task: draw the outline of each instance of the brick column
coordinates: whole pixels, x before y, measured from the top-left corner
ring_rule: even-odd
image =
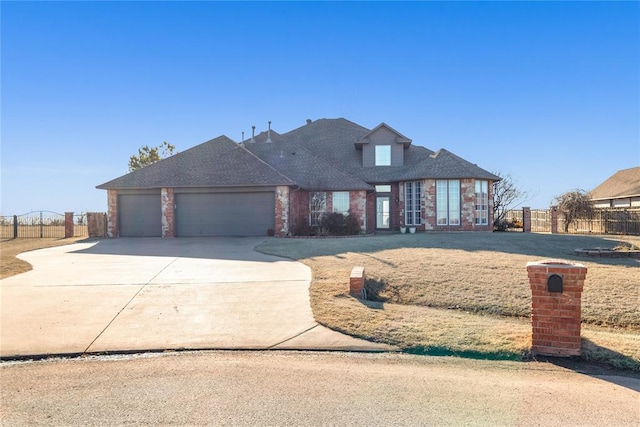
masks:
[[[529,207],[523,207],[523,232],[531,232],[531,208]]]
[[[350,287],[349,292],[351,296],[358,298],[364,298],[364,289],[365,274],[364,267],[360,266],[354,266],[351,272],[350,279]]]
[[[118,197],[117,190],[107,190],[108,202],[107,225],[107,237],[118,237],[118,225],[117,221],[118,215]]]
[[[169,237],[167,238],[174,237],[174,221],[175,215],[174,188],[161,188],[161,203],[162,238]]]
[[[558,232],[558,218],[557,207],[555,206],[551,206],[550,210],[551,224],[551,233],[553,234],[557,234]]]
[[[546,260],[527,263],[527,269],[532,295],[531,311],[532,321],[532,353],[536,354],[554,356],[575,356],[581,354],[581,341],[580,337],[581,323],[581,295],[587,270],[582,264],[573,264],[560,260]]]
[[[70,238],[74,237],[74,229],[73,212],[65,212],[65,223],[64,221],[65,229],[65,238]]]

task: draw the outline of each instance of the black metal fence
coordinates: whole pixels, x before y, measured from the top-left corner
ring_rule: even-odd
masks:
[[[0,216],[0,239],[27,238],[65,238],[65,215],[50,211],[34,211],[22,215],[4,216]],[[88,236],[87,218],[85,213],[73,215],[74,227],[74,237],[83,237]]]

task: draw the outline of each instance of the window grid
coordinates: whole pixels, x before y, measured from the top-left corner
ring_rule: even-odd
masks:
[[[349,192],[333,192],[332,196],[333,200],[333,212],[342,214],[345,216],[347,216],[349,212]]]
[[[475,225],[488,225],[488,181],[484,180],[476,180],[475,185],[476,200],[475,211]]]
[[[460,180],[436,180],[436,221],[437,225],[460,225]]]
[[[319,225],[322,215],[324,215],[326,211],[326,192],[311,192],[309,200],[309,210],[310,214],[309,223],[311,226],[315,226]]]
[[[417,181],[415,182],[409,182],[405,183],[405,225],[421,225],[421,182]]]

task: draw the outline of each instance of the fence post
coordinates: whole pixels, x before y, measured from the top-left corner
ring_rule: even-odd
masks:
[[[65,220],[64,224],[65,228],[65,238],[70,238],[74,237],[74,217],[73,219],[74,213],[72,212],[65,212]]]
[[[551,206],[550,210],[551,214],[551,233],[553,234],[557,234],[558,232],[557,208],[556,206],[555,206]]]
[[[531,232],[531,208],[529,207],[523,207],[523,232]]]
[[[18,222],[17,215],[14,215],[13,218],[13,237],[15,240],[18,236]]]

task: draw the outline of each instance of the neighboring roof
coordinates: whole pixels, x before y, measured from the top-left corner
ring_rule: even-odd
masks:
[[[214,187],[295,185],[295,183],[230,139],[225,136],[221,136],[170,157],[100,185],[96,188],[104,189],[149,188],[176,187]]]
[[[305,125],[283,134],[273,131],[263,132],[238,144],[224,135],[96,187],[102,189],[185,187],[273,186],[280,185],[298,186],[305,189],[344,190],[371,190],[374,184],[423,179],[475,178],[497,180],[501,178],[443,149],[434,152],[424,147],[411,144],[411,140],[384,123],[371,130],[343,118],[308,121]],[[397,134],[396,142],[404,144],[404,166],[362,166],[362,152],[355,147],[382,126]],[[272,142],[266,142],[268,134]]]
[[[591,191],[591,200],[599,200],[623,198],[640,196],[640,166],[637,167],[621,170],[617,172]]]

